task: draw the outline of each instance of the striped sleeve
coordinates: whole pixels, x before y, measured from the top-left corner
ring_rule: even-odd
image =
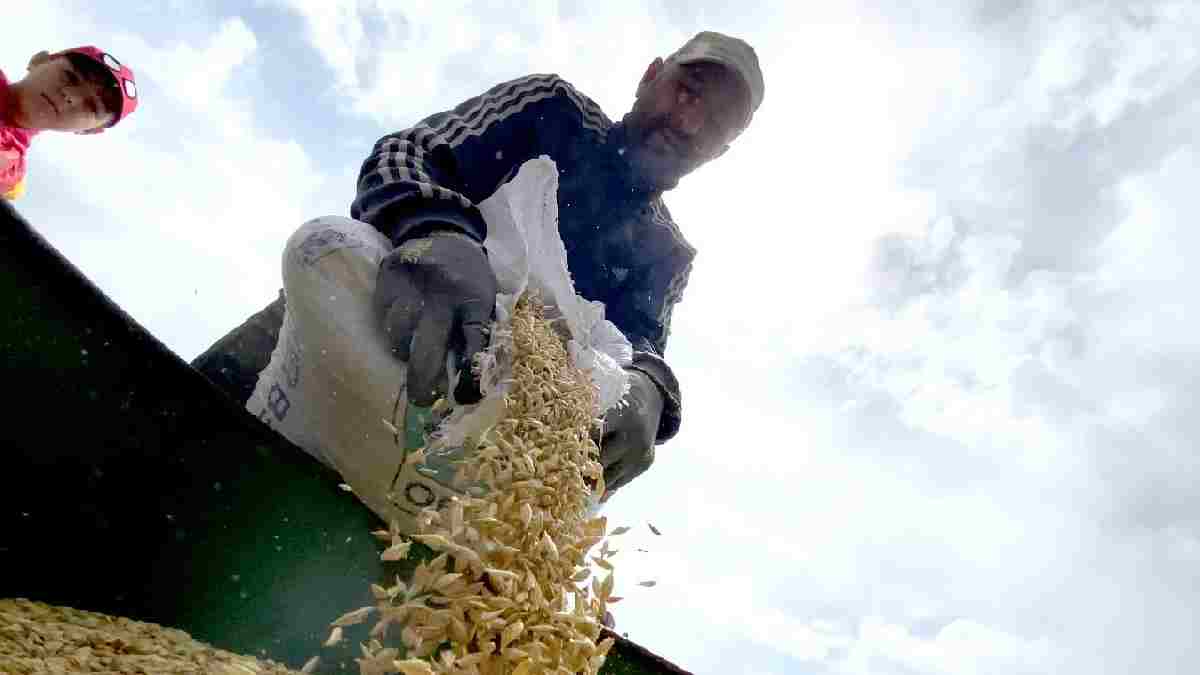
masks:
[[[674,307],[680,300],[691,269],[691,257],[681,249],[675,256],[652,266],[639,275],[638,282],[630,287],[628,297],[632,300],[631,304],[622,303],[618,310],[628,313],[621,319],[631,328],[625,332],[635,351],[632,367],[645,373],[658,387],[663,396],[664,404],[656,436],[656,443],[662,443],[672,438],[679,430],[682,418],[682,398],[679,383],[663,356],[670,330],[671,318]]]
[[[663,357],[670,331],[671,319],[675,305],[680,301],[692,267],[692,257],[681,250],[677,255],[646,270],[639,278],[640,283],[630,289],[634,315],[625,320],[635,327],[626,334],[635,349],[633,367],[647,374],[659,388],[664,398],[664,405],[655,442],[662,443],[673,437],[680,428],[682,416],[682,398],[679,384],[672,370]]]
[[[610,306],[614,322],[625,332],[635,349],[661,355],[665,354],[674,307],[681,299],[689,278],[696,251],[684,237],[660,197],[649,204],[649,219],[645,221],[646,229],[639,244],[639,252],[643,257],[622,288],[617,301]]]
[[[696,251],[684,238],[660,198],[650,203],[650,217],[645,223],[647,228],[638,248],[645,256],[637,269],[633,270],[617,295],[616,301],[608,305],[609,317],[623,332],[630,341],[634,350],[633,368],[646,374],[659,388],[665,400],[655,442],[664,443],[678,433],[682,418],[682,399],[679,383],[670,367],[664,359],[674,308],[681,300],[691,272]]]
[[[682,298],[692,267],[691,258],[681,253],[641,271],[628,287],[629,303],[622,322],[631,327],[625,332],[636,350],[649,352],[661,356],[665,353],[674,307]]]
[[[557,75],[532,75],[499,85],[449,111],[432,115],[413,127],[381,138],[360,168],[356,198],[351,206],[351,216],[370,224],[397,243],[432,229],[450,225],[481,241],[486,235],[486,227],[475,205],[512,177],[523,162],[545,154],[553,158],[575,137],[584,133],[605,134],[611,124],[598,106]]]

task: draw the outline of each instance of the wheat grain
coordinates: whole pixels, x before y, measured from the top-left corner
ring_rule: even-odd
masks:
[[[587,518],[589,500],[604,489],[598,448],[591,438],[598,392],[587,376],[572,364],[563,342],[544,315],[539,297],[527,295],[518,302],[509,326],[495,329],[493,343],[511,354],[513,374],[504,397],[505,413],[474,442],[473,453],[457,467],[459,484],[486,486],[480,494],[463,493],[437,511],[428,509],[416,518],[419,530],[412,538],[437,552],[435,560],[418,563],[408,584],[372,588],[380,616],[374,635],[393,622],[401,625],[396,653],[404,656],[386,665],[380,661],[385,649],[378,641],[364,647],[364,658],[359,661],[361,673],[393,672],[429,674],[518,675],[598,673],[612,640],[600,640],[602,620],[612,596],[614,580],[607,543],[595,563],[607,571],[602,578],[590,574],[586,553],[604,538],[607,526],[605,518]],[[386,540],[385,560],[408,555],[393,522]],[[576,586],[591,577],[591,587]]]
[[[295,675],[296,671],[290,670],[276,663],[230,653],[195,640],[183,631],[120,617],[19,599],[0,599],[0,672],[10,675],[23,675],[37,673],[212,673],[218,675]]]

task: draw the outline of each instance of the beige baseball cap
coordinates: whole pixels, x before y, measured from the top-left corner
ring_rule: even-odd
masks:
[[[751,105],[742,128],[749,125],[751,118],[762,102],[765,86],[757,57],[753,48],[743,40],[712,31],[703,31],[696,35],[667,59],[682,64],[701,62],[713,62],[724,66],[736,73],[745,83],[751,96]]]

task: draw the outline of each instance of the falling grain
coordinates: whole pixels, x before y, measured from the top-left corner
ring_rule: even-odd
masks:
[[[576,586],[590,577],[587,552],[604,538],[606,519],[586,517],[593,494],[602,495],[603,481],[598,448],[592,438],[597,392],[588,377],[571,363],[562,339],[551,326],[536,295],[519,300],[509,327],[496,327],[493,346],[511,353],[512,369],[503,416],[477,439],[477,445],[457,470],[463,483],[487,486],[478,494],[464,494],[417,516],[418,531],[409,537],[440,554],[433,560],[418,563],[407,585],[371,588],[381,617],[372,634],[380,637],[363,646],[361,673],[398,671],[407,675],[575,673],[597,674],[611,643],[602,639],[602,619],[610,602],[614,584],[607,541],[602,556],[590,558],[610,572],[588,589]],[[400,625],[393,637],[404,648],[405,660],[382,660],[398,651],[379,642],[388,623]],[[392,531],[384,559],[396,557],[409,544]],[[339,619],[334,625],[363,621],[371,608],[362,608]],[[410,452],[405,461],[422,462],[433,450]],[[629,528],[616,528],[613,536],[627,532]]]

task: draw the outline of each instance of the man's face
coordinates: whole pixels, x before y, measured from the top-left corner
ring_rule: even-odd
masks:
[[[27,76],[11,86],[16,99],[15,120],[24,128],[75,132],[91,130],[105,126],[113,120],[113,112],[104,105],[102,84],[84,79],[64,56],[49,56],[39,55],[32,61]]]
[[[640,86],[634,108],[625,118],[629,133],[628,159],[637,173],[639,182],[655,190],[673,189],[680,178],[704,163],[722,154],[740,131],[749,107],[749,96],[745,86],[735,74],[723,66],[712,63],[681,64],[657,61],[648,70]]]

